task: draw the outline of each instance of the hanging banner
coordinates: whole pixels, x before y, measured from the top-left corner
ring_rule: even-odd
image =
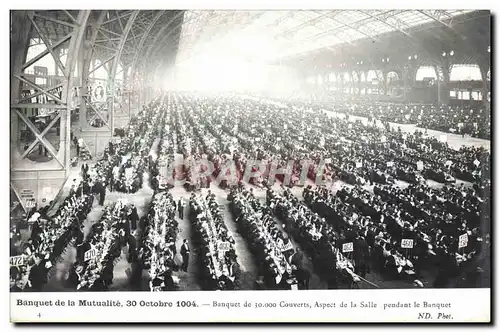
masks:
[[[70,110],[72,110],[76,109],[79,105],[79,87],[74,87],[71,92],[70,104],[69,105]]]
[[[92,87],[92,99],[91,97],[92,102],[105,102],[107,99],[107,93],[105,85],[101,82],[95,82]]]

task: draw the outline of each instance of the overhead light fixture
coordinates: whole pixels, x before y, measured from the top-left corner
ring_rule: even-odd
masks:
[[[418,55],[416,53],[414,56],[414,59],[417,59],[418,57]]]
[[[488,46],[487,52],[490,53],[490,46]]]
[[[363,63],[363,61],[360,61],[361,66]]]
[[[383,57],[382,62],[385,62],[385,59]]]
[[[410,56],[409,55],[408,60],[411,60],[413,58]]]
[[[386,62],[389,62],[389,57],[387,57]]]
[[[452,49],[450,52],[450,56],[453,56],[454,55],[454,51]]]
[[[442,55],[444,58],[446,56],[446,52],[443,52]]]

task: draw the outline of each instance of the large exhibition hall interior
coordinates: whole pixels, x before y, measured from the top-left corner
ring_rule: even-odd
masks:
[[[10,12],[10,283],[11,292],[358,289],[490,287],[491,240],[490,235],[491,201],[491,12],[482,10],[384,10],[18,10]]]

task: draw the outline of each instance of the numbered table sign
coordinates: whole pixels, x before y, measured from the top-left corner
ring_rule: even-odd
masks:
[[[35,200],[33,199],[29,199],[31,200],[27,200],[26,203],[26,208],[30,209],[35,207]]]
[[[325,158],[324,162],[325,160],[325,164],[326,162],[327,164],[331,163],[331,158]]]
[[[418,161],[417,164],[417,170],[422,171],[424,168],[424,163],[422,161]]]
[[[94,248],[89,250],[84,254],[84,261],[87,261],[92,259],[96,257],[97,255],[97,249]]]
[[[160,286],[154,286],[151,291],[154,292],[160,292],[162,291],[162,287]]]
[[[458,247],[461,248],[463,248],[467,246],[468,242],[468,234],[466,233],[464,234],[459,236],[459,243]]]
[[[19,256],[14,256],[10,257],[10,266],[20,266],[24,265],[24,259],[22,255],[17,255]]]
[[[476,158],[474,161],[475,162],[473,162],[476,167],[478,167],[480,164],[480,160],[479,162]]]
[[[401,248],[406,249],[413,249],[414,245],[414,240],[412,239],[402,239],[401,244]]]
[[[218,248],[222,251],[229,251],[230,249],[230,243],[226,241],[227,242],[219,242],[219,244]]]
[[[350,243],[344,243],[342,248],[342,252],[345,253],[353,252],[353,242],[348,242]]]
[[[303,137],[301,136],[297,138],[299,139],[297,140],[302,141],[303,139]]]
[[[356,168],[361,168],[362,166],[362,162],[356,162]]]
[[[390,161],[392,162],[387,162],[387,167],[393,167],[394,166],[394,162]]]
[[[281,252],[285,252],[289,250],[292,250],[293,248],[293,246],[290,240],[287,244],[283,244],[281,247]]]

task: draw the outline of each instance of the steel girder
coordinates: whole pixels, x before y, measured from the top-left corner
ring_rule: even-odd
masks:
[[[31,191],[30,197],[37,202],[42,199],[52,199],[57,193],[70,171],[70,147],[71,105],[73,81],[73,75],[78,51],[81,45],[86,25],[90,12],[82,9],[75,17],[68,12],[61,16],[56,18],[41,14],[37,11],[13,11],[12,15],[17,18],[12,20],[11,49],[11,142],[10,150],[11,162],[11,184],[15,192]],[[50,55],[63,75],[50,80],[48,75],[45,79],[46,84],[42,84],[27,71],[32,65],[36,65],[40,59]],[[41,132],[28,117],[28,109],[35,109],[41,114],[42,110],[50,109],[56,115]],[[51,160],[44,162],[36,162],[26,159],[37,143],[51,155]],[[27,56],[30,39],[35,37],[39,38],[47,48],[27,62]],[[26,150],[22,154],[20,150],[21,136],[20,127],[25,127],[27,132],[31,133],[35,138],[34,142],[26,146]],[[45,137],[58,121],[60,124],[58,148]],[[71,31],[57,41],[58,36],[53,33],[57,28],[48,29],[48,26],[63,26],[63,31]],[[67,48],[66,60],[62,61],[60,52],[62,48]],[[30,88],[31,93],[23,93],[23,87]],[[25,199],[20,199],[25,210],[26,204]],[[39,190],[40,186],[44,186],[43,190]]]
[[[139,11],[119,11],[115,10],[111,11],[104,10],[97,13],[98,17],[96,21],[89,25],[91,32],[84,58],[82,78],[83,88],[86,92],[81,94],[81,115],[84,119],[84,131],[103,131],[103,128],[94,128],[90,125],[94,120],[99,118],[103,124],[104,131],[108,131],[112,134],[114,129],[115,103],[122,105],[119,94],[124,90],[118,87],[116,76],[118,73],[118,67],[121,62],[123,51],[130,32]],[[91,85],[101,83],[106,89],[106,96],[103,100],[99,100],[92,95]],[[100,68],[105,68],[107,73],[105,81],[101,82],[97,79],[90,78],[90,75]],[[90,119],[86,119],[86,110],[88,106],[93,111],[93,115]],[[126,68],[122,67],[122,73]],[[98,60],[99,64],[95,65]]]
[[[161,22],[163,24],[159,24],[155,25],[160,28],[155,33],[151,32],[149,37],[144,48],[143,56],[140,57],[141,61],[140,63],[136,65],[137,70],[140,70],[144,72],[148,72],[150,76],[155,77],[159,69],[162,65],[162,61],[157,62],[152,60],[153,49],[157,48],[158,45],[166,46],[165,40],[170,36],[182,25],[182,20],[180,25],[176,26],[172,26],[173,23],[181,17],[183,16],[184,12],[182,11],[175,12],[177,13],[172,12],[173,15],[169,16]],[[163,37],[161,43],[158,42],[161,37]],[[166,29],[169,29],[166,34],[165,31]]]

